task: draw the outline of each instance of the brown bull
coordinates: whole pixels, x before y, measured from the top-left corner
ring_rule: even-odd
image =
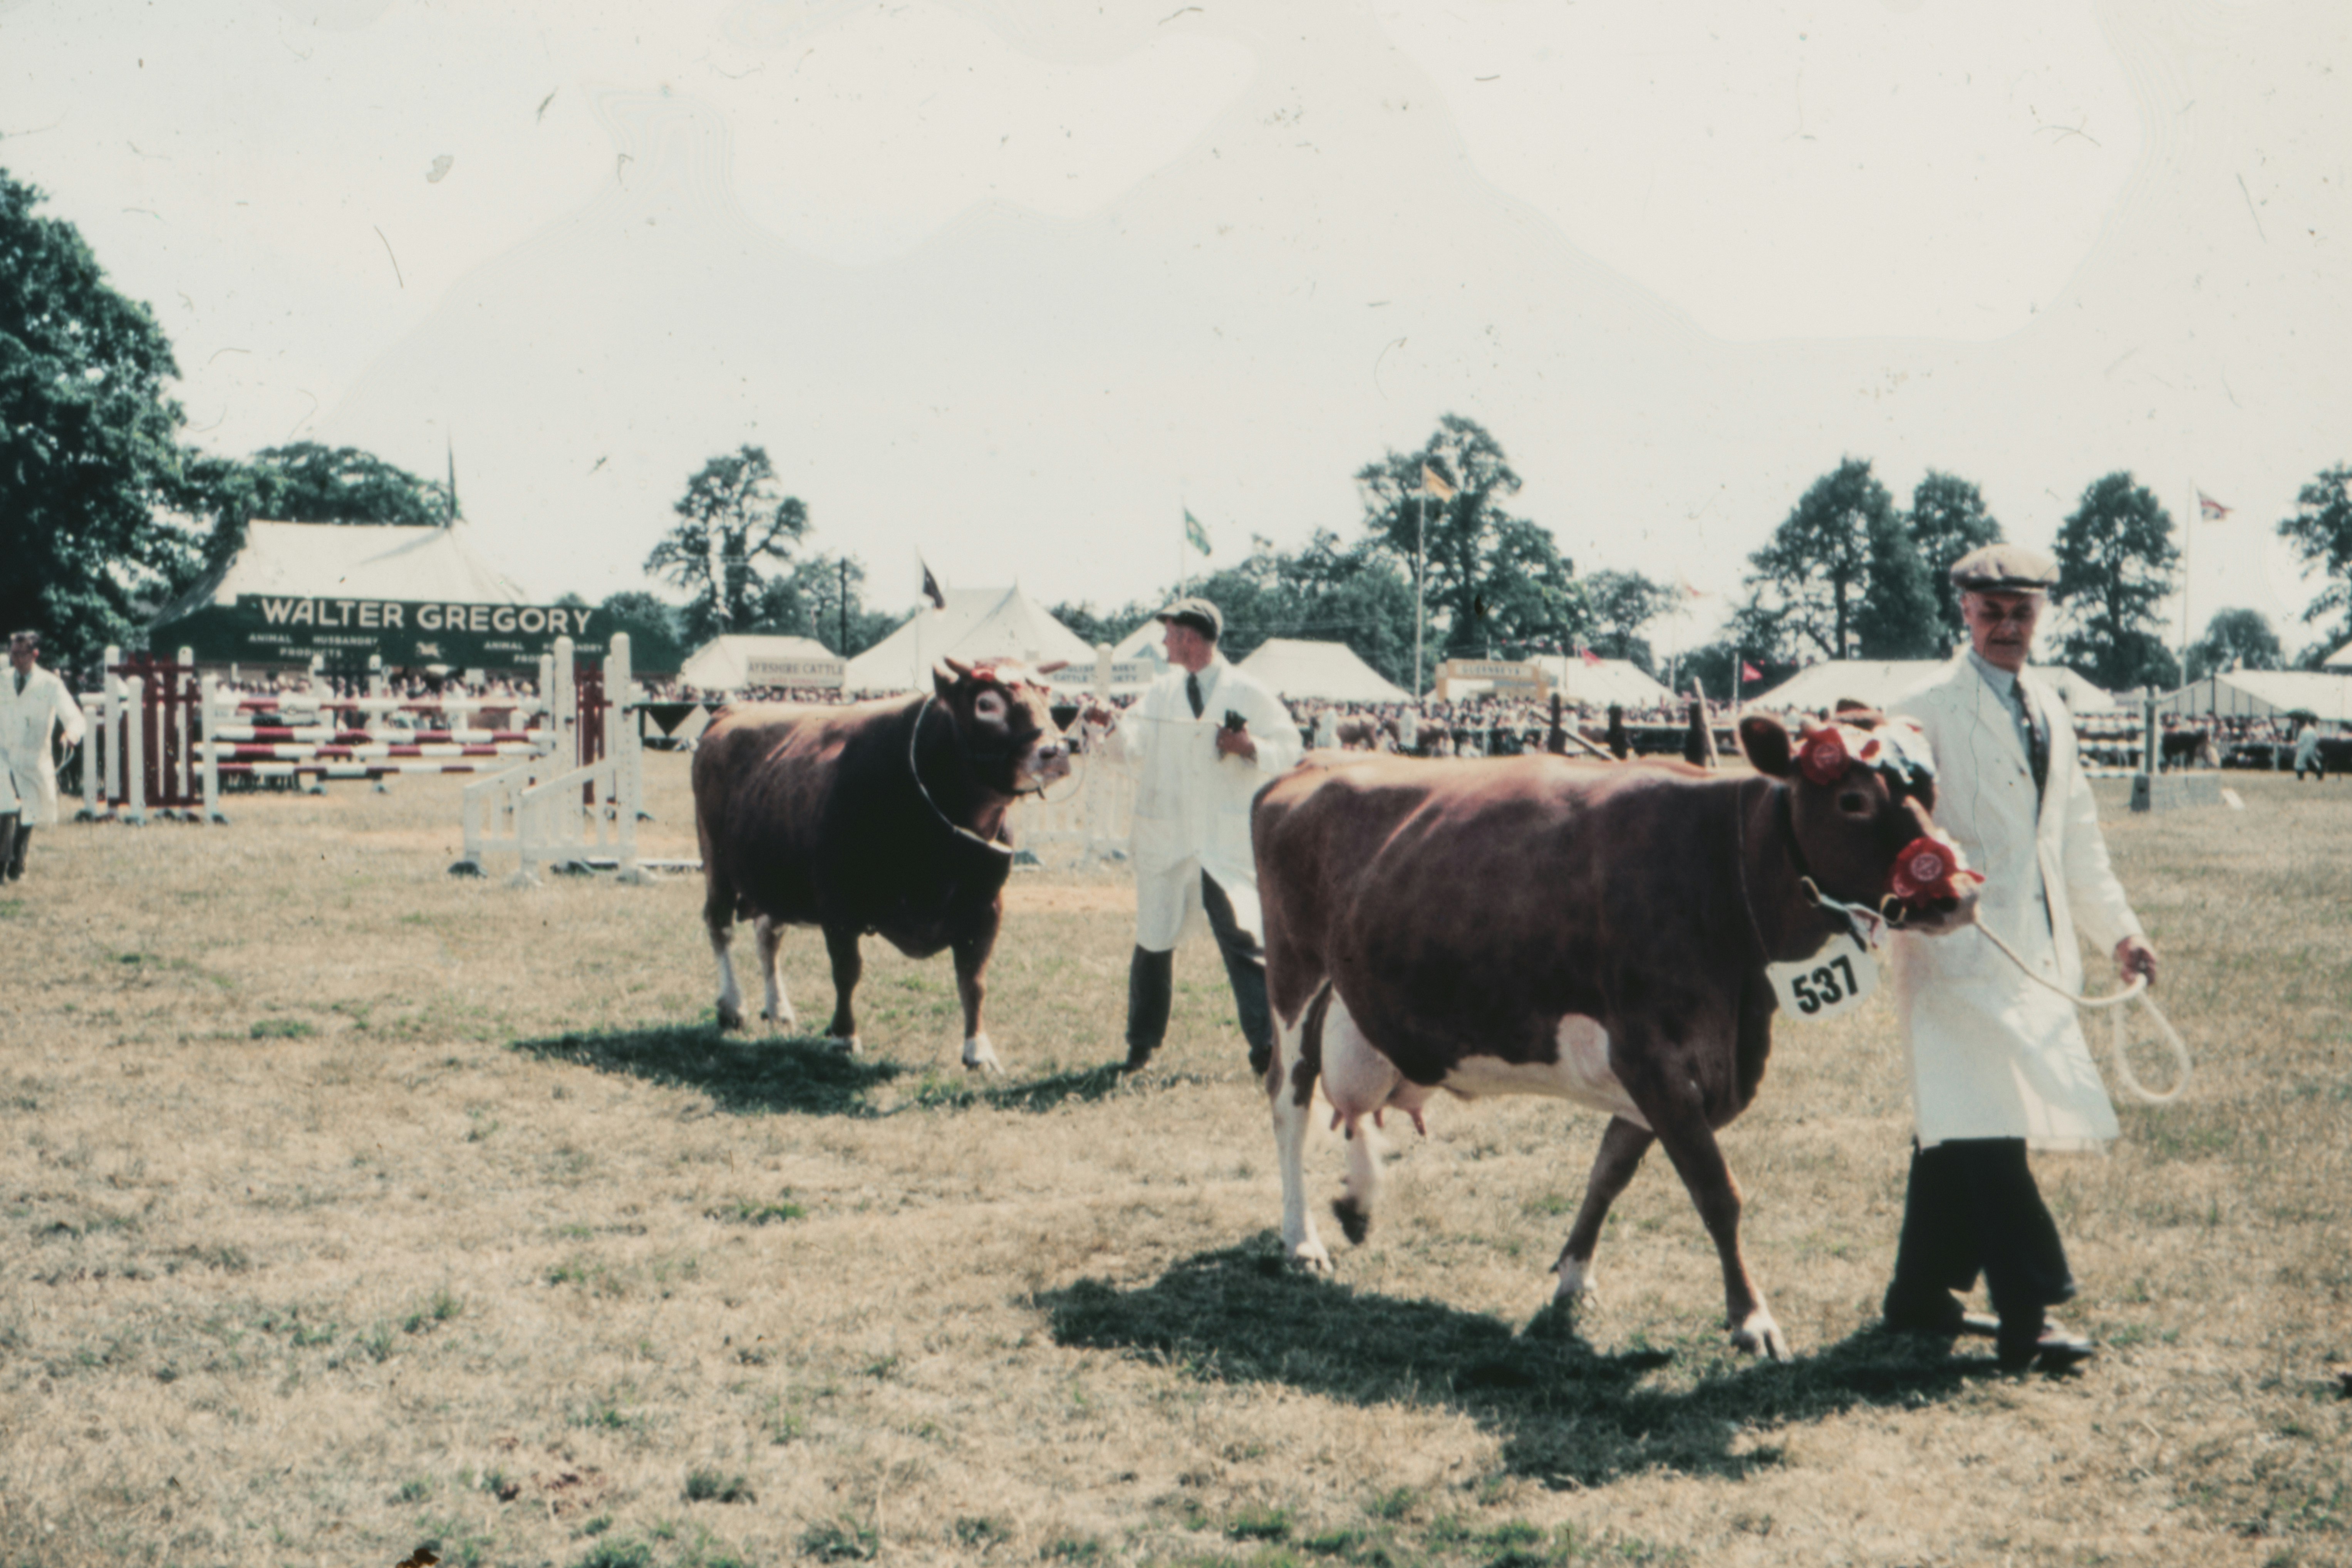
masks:
[[[999,927],[1012,851],[1004,818],[1014,799],[1069,773],[1069,760],[1038,677],[1055,668],[981,667],[950,659],[929,695],[830,707],[765,703],[725,710],[699,739],[691,773],[706,881],[704,917],[719,971],[719,1023],[727,1029],[742,1026],[741,999],[729,952],[734,921],[753,919],[766,996],[762,1015],[780,1029],[795,1022],[777,963],[782,925],[817,925],[824,933],[837,998],[828,1034],[851,1051],[860,1044],[851,998],[861,972],[860,935],[877,932],[913,958],[951,948],[964,1018],[963,1064],[994,1070],[998,1064],[982,1024],[983,974]]]
[[[1789,735],[1775,720],[1748,718],[1739,734],[1758,774],[1728,778],[1670,762],[1598,764],[1546,757],[1441,763],[1320,756],[1260,792],[1253,821],[1278,1053],[1267,1079],[1283,1180],[1285,1249],[1302,1267],[1330,1267],[1305,1201],[1300,1153],[1318,1079],[1349,1141],[1347,1190],[1333,1208],[1352,1241],[1370,1225],[1380,1169],[1362,1120],[1395,1107],[1419,1123],[1431,1093],[1557,1095],[1612,1114],[1558,1268],[1559,1297],[1583,1289],[1603,1218],[1654,1140],[1664,1145],[1719,1250],[1734,1342],[1780,1358],[1788,1350],[1739,1250],[1739,1194],[1715,1136],[1752,1101],[1764,1071],[1775,1003],[1764,965],[1812,955],[1846,918],[1819,906],[1806,888],[1856,905],[1878,906],[1899,852],[1932,829],[1932,769],[1915,731],[1898,752],[1890,737],[1877,766],[1839,756],[1824,770],[1797,767]],[[1951,931],[1973,913],[1974,880],[1966,872],[1911,929]]]

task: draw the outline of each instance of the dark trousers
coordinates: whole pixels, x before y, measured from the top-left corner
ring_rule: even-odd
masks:
[[[2026,1144],[2021,1138],[1950,1141],[1923,1151],[1915,1144],[1893,1284],[1886,1294],[1890,1315],[1899,1307],[1933,1309],[1950,1291],[1966,1292],[1982,1273],[1994,1310],[2005,1321],[2039,1322],[2042,1308],[2071,1299],[2076,1289],[2056,1227],[2028,1168]]]
[[[31,829],[21,826],[22,818],[18,812],[0,814],[0,879],[17,879],[22,876],[25,851],[28,843]]]
[[[1261,1071],[1271,1058],[1275,1037],[1267,998],[1264,949],[1256,937],[1238,925],[1229,898],[1206,872],[1202,873],[1202,903],[1221,952],[1236,1005],[1240,1027],[1249,1045],[1251,1063]],[[1127,1035],[1131,1059],[1139,1059],[1158,1048],[1164,1039],[1172,1003],[1172,951],[1152,952],[1139,946],[1133,952],[1130,966]]]

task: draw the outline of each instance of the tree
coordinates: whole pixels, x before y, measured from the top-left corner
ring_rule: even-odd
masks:
[[[1655,674],[1651,646],[1641,634],[1648,625],[1675,607],[1680,599],[1676,589],[1636,573],[1603,569],[1582,579],[1583,595],[1592,620],[1591,649],[1603,657],[1631,659],[1646,673]]]
[[[1749,599],[1737,618],[1745,639],[1777,656],[1811,651],[1821,658],[1895,659],[1923,657],[1936,651],[1936,612],[1918,551],[1867,459],[1848,458],[1811,485],[1766,545],[1750,556]]]
[[[1097,611],[1091,601],[1063,601],[1048,607],[1048,614],[1091,646],[1109,645],[1114,647],[1150,618],[1160,602],[1136,601],[1104,611]]]
[[[791,573],[763,584],[754,620],[746,629],[763,634],[807,637],[821,643],[845,658],[866,650],[887,636],[904,619],[867,608],[862,595],[867,572],[856,556],[817,554],[796,561]]]
[[[2266,617],[2252,609],[2231,608],[2219,611],[2210,621],[2205,637],[2189,648],[2186,678],[2193,682],[2213,673],[2235,669],[2270,670],[2282,668],[2282,647]]]
[[[2144,685],[2170,686],[2178,683],[2179,666],[2162,640],[2159,605],[2173,587],[2173,567],[2179,555],[2172,542],[2173,521],[2151,490],[2135,483],[2129,472],[2117,471],[2091,483],[2075,510],[2063,523],[2055,546],[2061,574],[2051,599],[2066,616],[2068,628],[2061,646],[2063,658],[2099,686],[2114,691]]]
[[[2319,646],[2307,651],[2306,661],[2315,663],[2337,647],[2352,640],[2352,467],[2340,463],[2321,472],[2299,492],[2296,514],[2277,523],[2279,535],[2293,543],[2305,567],[2319,566],[2326,584],[2303,613],[2305,622],[2316,622],[2332,611],[2345,612],[2340,624]]]
[[[633,674],[675,675],[689,650],[684,640],[678,609],[652,595],[639,591],[622,591],[609,595],[600,607],[596,624],[611,633],[626,633],[631,638],[631,663]]]
[[[118,294],[72,224],[35,215],[44,193],[0,173],[0,626],[39,630],[51,658],[69,663],[89,658],[109,643],[130,643],[148,607],[191,574],[194,542],[157,512],[159,483],[171,468],[183,411],[163,390],[179,374],[172,349],[148,306]]]
[[[363,450],[304,442],[264,449],[253,458],[267,510],[257,514],[273,520],[313,523],[431,526],[445,526],[456,516],[453,491],[446,483],[423,479]]]
[[[1504,511],[1501,502],[1523,485],[1495,438],[1474,420],[1448,414],[1420,451],[1387,454],[1356,474],[1369,537],[1403,573],[1409,588],[1417,565],[1422,573],[1433,644],[1441,656],[1481,657],[1511,649],[1557,646],[1583,634],[1588,623],[1570,563],[1560,556],[1548,530]],[[1436,473],[1454,492],[1443,498],[1426,493],[1423,470]]]
[[[650,552],[644,569],[690,594],[683,614],[688,641],[697,644],[751,625],[766,578],[760,566],[762,559],[784,563],[810,526],[801,500],[778,494],[772,465],[763,447],[747,444],[734,453],[712,458],[690,479],[685,495],[673,506],[680,521]]]
[[[1908,528],[1920,558],[1927,590],[1935,604],[1937,628],[1943,647],[1965,646],[1969,636],[1960,615],[1958,592],[1949,580],[1950,567],[1969,552],[2002,539],[2000,525],[1986,510],[1979,488],[1972,482],[1931,469],[1915,488],[1907,520]]]

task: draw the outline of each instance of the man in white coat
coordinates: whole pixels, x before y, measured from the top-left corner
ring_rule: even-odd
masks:
[[[68,744],[79,744],[86,729],[80,709],[58,676],[37,665],[38,634],[21,630],[10,637],[10,670],[0,678],[0,768],[7,769],[18,805],[13,833],[0,833],[0,879],[17,880],[23,877],[31,829],[58,821],[58,797],[52,746],[52,733],[61,729]]]
[[[1304,752],[1298,728],[1278,697],[1219,655],[1223,614],[1206,599],[1187,596],[1160,613],[1170,668],[1124,715],[1095,703],[1086,717],[1103,731],[1102,755],[1138,776],[1131,854],[1137,877],[1138,925],[1129,973],[1126,1071],[1139,1070],[1164,1038],[1171,1005],[1173,951],[1193,909],[1204,912],[1221,950],[1254,1069],[1262,1075],[1272,1058],[1274,1035],[1265,986],[1263,930],[1250,826],[1251,804],[1259,786],[1294,765]]]
[[[1897,934],[1892,941],[1893,993],[1907,1047],[1916,1130],[1903,1227],[1884,1315],[1890,1330],[1942,1334],[1993,1331],[2002,1365],[2061,1370],[2093,1354],[2095,1345],[2049,1323],[2045,1310],[2075,1293],[2063,1247],[2027,1164],[2027,1151],[2094,1151],[2117,1135],[2116,1119],[2070,1003],[2031,980],[1980,931],[1939,940]],[[1951,569],[1972,647],[1892,705],[1925,729],[1937,768],[1935,816],[1985,879],[1977,916],[2050,982],[2077,994],[2084,984],[2077,931],[2113,957],[2119,974],[2156,976],[2156,956],[2111,869],[2089,784],[2078,766],[2075,733],[2058,691],[2025,669],[2046,590],[2058,575],[2052,557],[2021,546],[1996,543],[1964,555]],[[1999,1321],[1965,1313],[1952,1292],[1970,1289],[1981,1272]]]

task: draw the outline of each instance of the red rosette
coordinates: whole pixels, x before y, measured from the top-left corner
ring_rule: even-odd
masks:
[[[1826,786],[1833,784],[1843,777],[1848,767],[1849,756],[1843,731],[1834,725],[1811,731],[1803,737],[1800,757],[1800,767],[1805,778],[1817,784]]]
[[[1958,866],[1958,857],[1951,847],[1931,837],[1923,836],[1913,840],[1898,855],[1889,877],[1889,892],[1908,905],[1934,900],[1957,897],[1950,879]]]

